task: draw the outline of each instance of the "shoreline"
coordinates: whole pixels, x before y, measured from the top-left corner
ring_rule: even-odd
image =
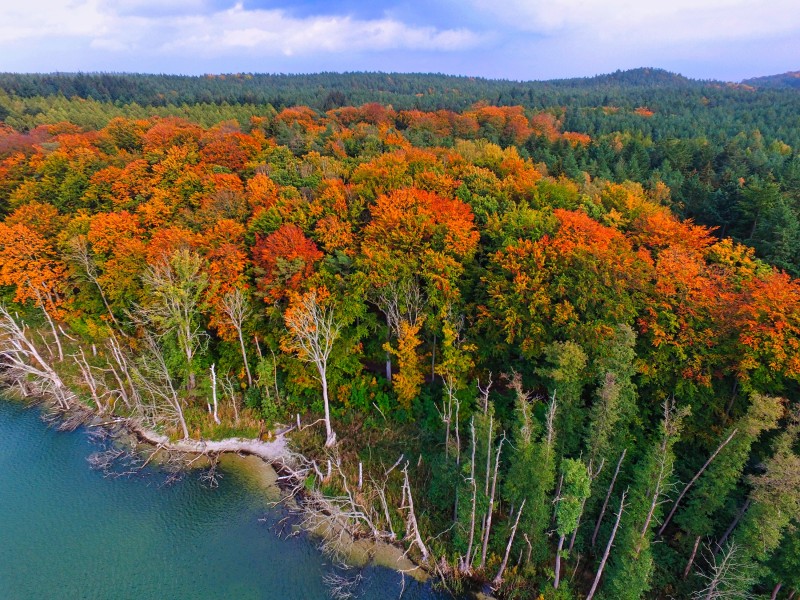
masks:
[[[61,431],[73,431],[79,427],[102,428],[115,439],[129,435],[137,444],[154,450],[153,456],[161,450],[171,451],[188,457],[217,456],[224,467],[238,470],[272,501],[286,503],[288,499],[293,505],[288,508],[301,514],[301,522],[295,526],[320,540],[322,545],[326,545],[327,537],[335,537],[330,548],[350,567],[361,568],[371,565],[386,567],[421,582],[428,581],[432,576],[425,568],[407,557],[407,552],[398,544],[365,536],[355,536],[345,530],[332,535],[319,510],[311,510],[295,469],[304,457],[290,450],[284,433],[277,434],[272,441],[236,437],[219,440],[196,440],[190,439],[172,440],[167,436],[144,427],[134,419],[115,415],[100,415],[89,406],[74,402],[65,409],[43,395],[27,389],[24,396],[19,388],[2,385],[0,389],[6,401],[16,401],[31,406],[42,405]],[[294,485],[287,484],[293,480]]]

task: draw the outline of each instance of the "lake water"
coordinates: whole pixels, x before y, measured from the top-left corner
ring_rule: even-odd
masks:
[[[90,468],[86,458],[99,449],[85,430],[58,432],[43,423],[37,410],[0,399],[0,598],[4,600],[118,599],[157,600],[173,599],[298,600],[323,599],[331,597],[323,579],[327,573],[342,573],[319,553],[311,539],[304,535],[287,538],[279,533],[285,512],[269,506],[265,491],[239,470],[225,470],[217,488],[209,489],[194,473],[165,486],[166,475],[155,468],[134,477],[109,478]],[[382,567],[367,567],[355,591],[364,600],[397,598],[401,590],[401,575]],[[403,598],[423,600],[441,598],[427,587],[406,577]]]

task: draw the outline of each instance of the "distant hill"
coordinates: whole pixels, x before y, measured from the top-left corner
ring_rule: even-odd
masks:
[[[710,82],[690,79],[682,75],[658,68],[644,68],[625,70],[618,70],[612,73],[582,78],[558,79],[540,82],[534,82],[534,84],[547,84],[562,87],[600,88],[610,86],[617,86],[655,88],[698,87],[718,82]]]
[[[749,85],[757,88],[778,89],[800,89],[800,71],[791,71],[784,73],[747,79],[742,81],[743,84]]]
[[[141,118],[152,114],[185,116],[208,125],[235,118],[246,128],[252,115],[300,105],[322,112],[341,107],[377,103],[399,111],[410,110],[463,112],[481,103],[496,106],[521,106],[531,112],[549,111],[559,119],[562,130],[587,134],[593,138],[624,132],[656,141],[671,138],[731,138],[742,132],[756,131],[768,141],[776,140],[800,148],[800,128],[790,125],[800,113],[800,96],[787,87],[769,87],[710,80],[695,80],[660,68],[638,68],[590,77],[534,81],[520,81],[425,73],[392,73],[366,72],[298,74],[257,74],[247,73],[192,76],[157,74],[95,73],[66,73],[34,74],[0,73],[0,120],[22,132],[42,124],[69,120],[84,127],[100,128],[115,116]]]
[[[276,74],[232,74],[193,76],[108,73],[62,73],[34,74],[0,73],[0,89],[10,95],[26,98],[55,96],[76,97],[108,102],[136,103],[147,106],[158,106],[202,103],[255,104],[272,103],[275,107],[302,103],[324,110],[343,104],[356,104],[373,101],[392,104],[397,108],[442,108],[461,109],[480,99],[495,104],[514,104],[535,105],[532,95],[552,93],[606,93],[610,90],[642,91],[656,89],[697,88],[710,84],[657,68],[638,68],[590,77],[526,82],[424,73],[325,73],[292,75]]]

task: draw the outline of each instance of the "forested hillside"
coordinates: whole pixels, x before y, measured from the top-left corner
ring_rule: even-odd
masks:
[[[800,275],[800,130],[800,95],[794,90],[767,90],[745,85],[695,81],[657,69],[641,69],[590,78],[536,82],[513,82],[437,75],[391,74],[243,75],[192,77],[160,75],[65,74],[43,75],[0,74],[0,119],[19,132],[28,132],[40,125],[67,121],[89,129],[103,128],[113,117],[147,118],[153,115],[183,117],[208,127],[231,119],[247,130],[254,115],[273,116],[285,108],[303,104],[319,111],[373,102],[391,106],[392,125],[417,146],[452,146],[456,138],[484,138],[503,147],[515,145],[522,157],[544,164],[549,174],[581,180],[584,174],[620,183],[631,179],[651,189],[660,180],[669,187],[673,212],[754,247],[759,256],[795,275]],[[476,132],[459,131],[441,124],[453,118],[448,113],[470,111],[477,103],[492,106],[522,106],[526,117],[533,123],[531,136],[498,129],[489,119],[482,119]],[[439,111],[436,117],[408,126],[416,111]],[[589,135],[579,143],[552,135],[555,130]],[[291,131],[285,127],[275,131],[277,143],[290,145]]]
[[[392,80],[394,75],[284,77],[312,96],[311,108],[256,96],[251,104],[172,104],[144,101],[151,92],[180,88],[167,76],[3,76],[5,125],[0,130],[0,350],[5,380],[25,387],[35,381],[65,404],[78,399],[100,412],[129,416],[176,439],[261,435],[277,424],[300,426],[291,440],[313,462],[301,487],[334,498],[336,522],[358,535],[394,540],[457,591],[489,584],[504,598],[723,598],[748,593],[784,599],[800,588],[800,281],[800,168],[797,96],[687,81],[647,72],[536,86],[457,79],[464,92],[446,91],[453,78],[409,76],[389,91],[392,104],[343,105],[373,93],[358,83]],[[191,92],[237,89],[211,78],[186,81]],[[474,103],[488,89],[524,90],[518,100],[496,96]],[[51,95],[82,83],[87,100]],[[353,86],[332,94],[325,78]],[[464,93],[464,104],[450,106],[448,98]],[[410,93],[427,80],[433,91]]]
[[[782,88],[800,89],[800,72],[794,71],[775,75],[759,77],[754,78],[743,81],[744,84],[763,88],[783,89]]]

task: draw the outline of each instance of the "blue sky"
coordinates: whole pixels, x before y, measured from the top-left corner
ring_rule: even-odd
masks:
[[[526,80],[591,75],[642,66],[662,67],[691,77],[733,80],[800,69],[800,8],[794,0],[378,0],[371,2],[302,0],[10,0],[0,5],[0,71],[37,72],[64,71],[114,71],[170,73],[370,71],[432,72]]]

